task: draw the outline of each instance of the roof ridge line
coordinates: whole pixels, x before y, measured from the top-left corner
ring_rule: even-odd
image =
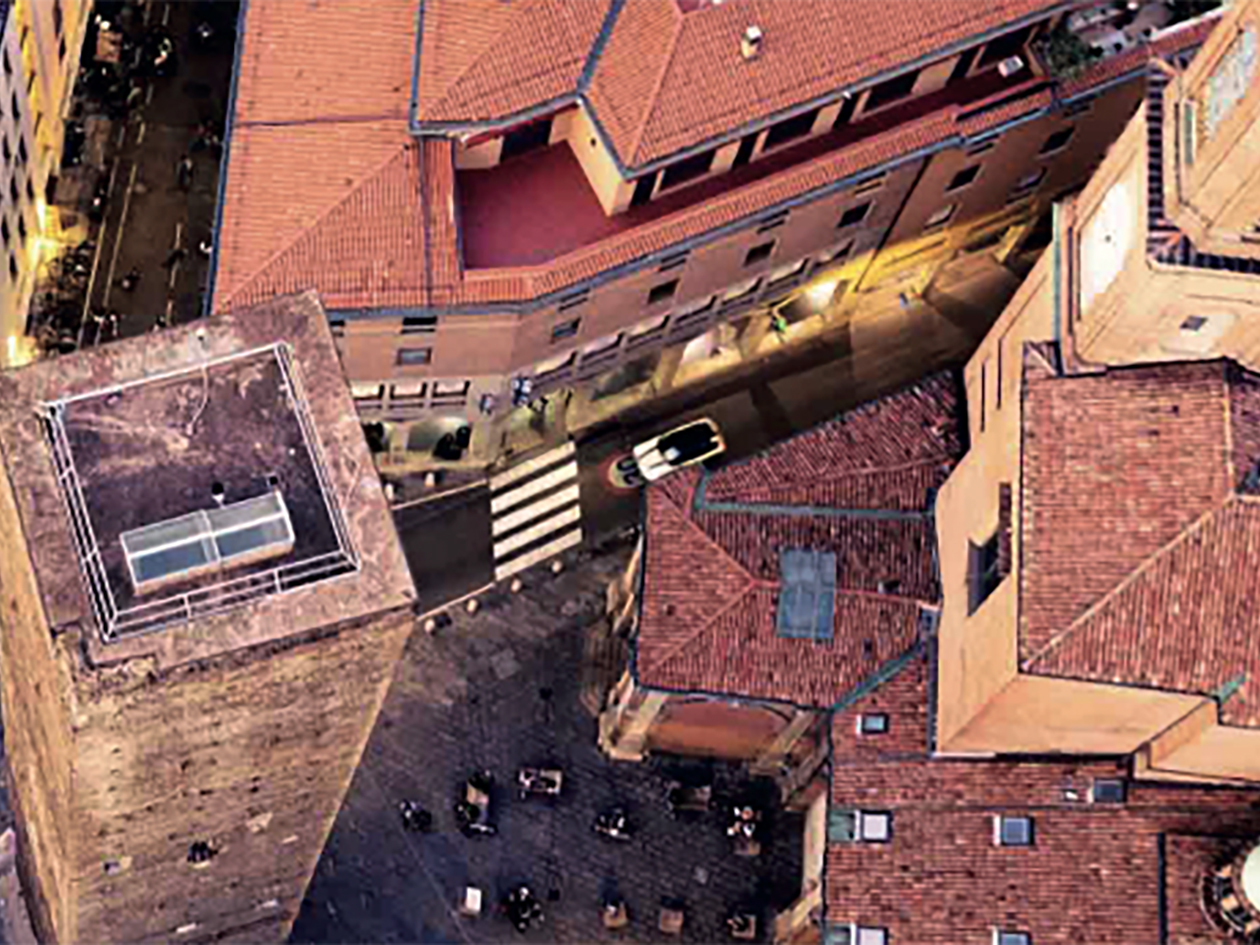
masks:
[[[732,598],[728,604],[716,611],[694,631],[665,650],[653,663],[652,668],[657,672],[671,660],[684,648],[705,633],[723,616],[743,602],[750,592],[758,589],[756,585],[756,580],[750,578],[743,590]]]
[[[1040,650],[1026,661],[1019,671],[1031,670],[1034,664],[1078,630],[1101,610],[1192,535],[1200,531],[1214,518],[1237,498],[1228,493],[1219,503],[1201,514],[1196,520],[1186,527],[1176,536],[1145,559],[1111,590],[1087,609],[1069,625],[1045,644]]]
[[[287,252],[312,233],[327,220],[329,216],[374,180],[393,162],[406,155],[409,149],[416,148],[418,161],[422,145],[415,139],[410,139],[402,144],[396,151],[366,174],[340,199],[336,201],[319,214],[310,224],[302,229],[292,240],[273,253],[256,269],[239,282],[230,296],[225,299],[223,311],[230,310],[234,299],[241,295],[249,288]],[[424,200],[423,189],[419,199]]]
[[[610,0],[609,7],[606,13],[578,77],[576,93],[584,98],[598,63],[606,47],[616,23],[627,0]]]
[[[745,579],[744,587],[738,594],[734,595],[729,603],[715,612],[709,619],[698,626],[695,631],[687,635],[670,647],[653,663],[657,669],[670,659],[685,645],[689,644],[708,629],[720,617],[745,598],[750,591],[756,588],[758,581],[745,567],[712,538],[696,523],[687,510],[681,507],[666,493],[662,491],[659,494],[662,500],[669,504],[690,529],[698,535],[702,541],[714,549],[736,569]],[[699,488],[698,482],[692,489],[693,496]],[[687,504],[691,505],[690,499]]]
[[[524,10],[534,6],[528,0],[516,6],[505,19],[503,28],[496,32],[493,37],[459,74],[446,83],[441,92],[441,96],[434,102],[432,107],[437,108],[447,101],[452,90],[457,87],[470,72],[484,60],[496,49],[499,41],[521,17]],[[423,45],[423,35],[418,38],[418,44]],[[411,109],[409,109],[408,121],[410,126],[411,116]],[[417,66],[417,88],[419,70]],[[418,95],[417,97],[417,112],[418,110]]]
[[[654,80],[648,99],[648,107],[631,142],[628,158],[625,162],[627,169],[633,167],[652,115],[663,84],[678,50],[678,41],[683,28],[683,15],[676,2],[665,0],[671,8],[674,20],[674,28],[669,40],[668,54],[663,58],[661,66]]]

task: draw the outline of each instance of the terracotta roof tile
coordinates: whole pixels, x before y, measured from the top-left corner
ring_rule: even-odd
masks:
[[[423,121],[473,121],[501,118],[561,96],[576,93],[579,78],[605,18],[610,0],[520,0],[512,5],[510,21],[492,14],[487,24],[492,29],[502,24],[495,37],[454,81],[445,83],[441,99],[434,99],[422,90],[418,118]],[[470,18],[466,12],[455,16],[444,9],[451,0],[426,0],[424,37],[420,53],[422,63],[430,57],[429,38],[441,35],[435,55],[458,42],[458,37]],[[486,25],[472,29],[470,46],[479,47],[485,42]],[[431,16],[441,24],[431,32]],[[422,70],[421,83],[428,78]]]
[[[920,945],[991,945],[993,929],[1028,932],[1035,943],[1110,945],[1204,945],[1220,941],[1200,908],[1206,872],[1228,859],[1260,833],[1260,791],[1128,783],[1125,804],[1094,804],[1087,801],[1095,778],[1127,778],[1127,764],[1118,761],[931,759],[927,739],[930,661],[921,653],[879,686],[833,717],[830,811],[852,809],[892,813],[892,840],[886,844],[828,843],[825,865],[824,917],[828,923],[856,923],[888,929],[890,942]],[[1029,848],[1004,848],[993,845],[994,815],[1032,816],[1035,843]],[[887,734],[857,736],[857,716],[872,711],[889,715]]]
[[[295,0],[253,0],[246,6],[235,108],[234,123],[272,123],[323,120],[406,119],[411,86],[413,44],[418,0],[342,0],[300,3]]]
[[[347,297],[382,307],[399,304],[400,298],[410,298],[430,284],[425,271],[425,232],[422,199],[419,146],[411,145],[403,147],[305,232],[303,236],[280,253],[254,278],[231,297],[232,306],[247,305],[275,296],[317,287],[326,306],[337,309]]]
[[[1260,510],[1248,474],[1260,460],[1260,378],[1229,362],[1209,361],[1125,368],[1085,376],[1025,377],[1021,613],[1021,656],[1025,672],[1209,695],[1242,676],[1247,682],[1221,706],[1225,724],[1260,727],[1260,596],[1253,576],[1260,571]]]
[[[281,250],[293,243],[368,176],[401,151],[408,139],[404,120],[389,121],[316,123],[279,126],[243,126],[232,131],[218,242],[215,287],[216,309],[222,310],[238,287]]]
[[[819,499],[812,489],[787,495],[771,491],[776,505],[759,506],[760,497],[776,475],[791,484],[812,476],[831,482],[837,470],[862,483],[862,498],[892,497],[895,513],[924,513],[930,484],[939,484],[962,453],[956,425],[961,407],[952,376],[942,375],[842,416],[812,433],[781,443],[749,461],[702,479],[695,471],[678,474],[648,489],[643,587],[637,646],[636,674],[645,685],[828,706],[914,646],[919,637],[921,603],[940,598],[933,557],[934,538],[929,514],[882,514],[878,506],[823,511],[794,503],[793,498]],[[780,638],[776,631],[781,551],[786,548],[826,550],[836,554],[836,598],[831,640],[813,641]],[[929,475],[907,476],[906,458],[932,457]],[[724,500],[717,505],[708,490],[716,484]],[[827,469],[829,455],[838,469]]]
[[[1021,658],[1031,657],[1145,561],[1224,500],[1230,486],[1226,472],[1224,372],[1220,361],[1127,368],[1100,374],[1048,379],[1025,377],[1022,527]]]
[[[430,0],[420,0],[422,33],[419,47],[417,87],[419,116],[426,115],[460,77],[504,36],[526,3],[503,0],[462,0],[458,2],[434,2]],[[413,37],[411,52],[416,49]]]

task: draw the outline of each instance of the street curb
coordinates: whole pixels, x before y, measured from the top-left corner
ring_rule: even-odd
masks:
[[[489,477],[483,479],[414,499],[390,505],[390,512],[419,506],[478,488],[488,487]]]

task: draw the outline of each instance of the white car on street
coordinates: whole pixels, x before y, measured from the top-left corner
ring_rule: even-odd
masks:
[[[678,469],[701,462],[724,452],[726,447],[718,427],[712,420],[701,418],[646,441],[634,447],[633,456],[640,472],[645,480],[649,482],[657,480]]]

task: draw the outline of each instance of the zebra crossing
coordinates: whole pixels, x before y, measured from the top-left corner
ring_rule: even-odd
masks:
[[[562,445],[490,478],[492,533],[495,581],[500,581],[581,543],[582,536],[576,451],[572,442]]]

